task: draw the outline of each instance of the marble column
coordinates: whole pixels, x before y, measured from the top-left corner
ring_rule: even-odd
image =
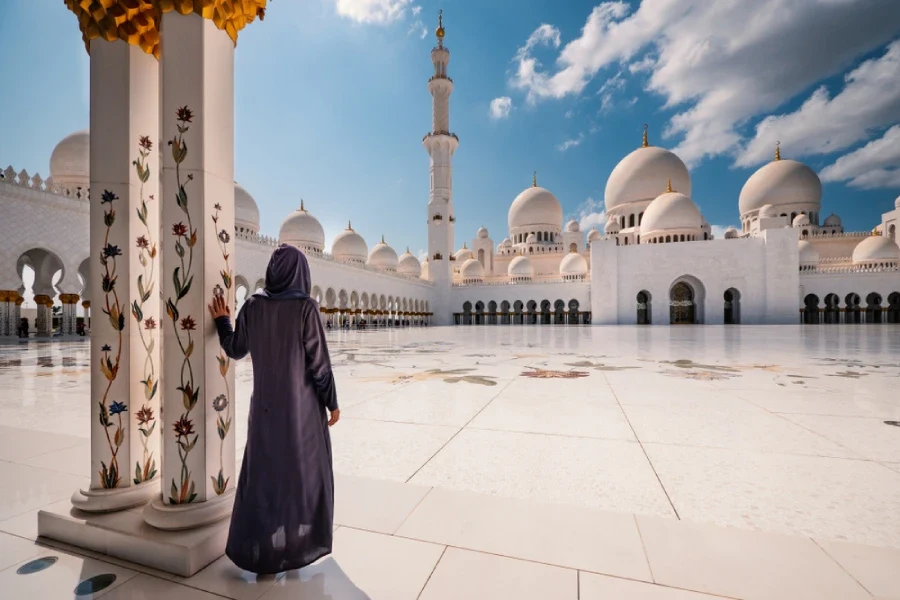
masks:
[[[91,262],[85,294],[95,302],[100,311],[91,335],[91,479],[89,488],[77,490],[70,499],[75,507],[88,512],[110,512],[141,505],[159,492],[160,372],[158,329],[159,312],[158,201],[158,155],[153,146],[159,136],[158,63],[154,56],[122,41],[108,42],[100,38],[90,41],[90,164],[91,186],[90,221]]]
[[[90,313],[91,304],[89,300],[83,300],[82,305],[84,312],[84,330],[85,336],[90,335],[90,330],[91,324],[90,319],[91,311]]]
[[[15,301],[15,305],[11,312],[10,319],[10,327],[14,327],[14,330],[18,336],[18,329],[20,324],[21,318],[21,307],[24,302],[24,298],[19,294]]]
[[[0,290],[0,337],[9,337],[14,336],[16,332],[15,328],[10,329],[11,320],[10,315],[15,304],[16,292],[4,290]]]
[[[163,388],[164,407],[162,493],[145,506],[144,520],[154,527],[170,530],[195,528],[230,516],[237,482],[235,467],[235,409],[234,362],[221,350],[213,321],[207,308],[215,296],[224,296],[234,315],[234,43],[226,31],[217,29],[213,21],[194,14],[166,13],[162,17],[161,37],[162,135],[164,141],[162,211],[164,238],[162,271],[164,311]]]
[[[34,301],[37,306],[35,322],[36,337],[41,338],[51,337],[52,333],[52,313],[53,299],[48,295],[44,294],[34,295]]]
[[[60,300],[62,304],[61,336],[74,336],[76,333],[76,310],[78,301],[80,298],[78,294],[60,294]]]

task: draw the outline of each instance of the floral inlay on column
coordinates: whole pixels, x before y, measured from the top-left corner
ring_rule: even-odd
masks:
[[[210,477],[214,489],[217,495],[223,494],[227,488],[230,478],[224,477],[224,454],[225,440],[228,435],[232,421],[231,416],[231,404],[232,394],[229,384],[228,375],[230,367],[230,359],[221,351],[216,357],[219,365],[219,370],[224,382],[226,392],[217,396],[213,401],[212,407],[217,413],[217,432],[220,439],[219,457],[220,461],[220,467],[217,477]],[[228,248],[231,237],[228,231],[221,229],[217,234],[217,241],[223,257],[224,267],[220,272],[224,289],[217,283],[213,291],[215,296],[225,298],[226,306],[232,306],[232,292],[233,273],[230,266]],[[218,224],[221,205],[217,203],[214,207],[215,211],[211,217],[214,225]]]
[[[154,363],[152,355],[156,341],[154,335],[157,325],[154,315],[144,316],[144,305],[152,295],[155,285],[154,279],[157,253],[157,247],[147,221],[148,213],[148,201],[154,201],[154,195],[144,198],[144,185],[150,177],[150,169],[146,160],[152,149],[152,142],[148,136],[140,136],[139,141],[139,157],[133,161],[140,182],[140,206],[137,210],[137,215],[144,227],[145,233],[137,238],[138,257],[142,270],[136,281],[140,300],[134,299],[132,306],[132,313],[145,351],[144,368],[144,377],[141,381],[144,387],[145,402],[135,415],[139,425],[138,429],[141,434],[142,461],[136,461],[134,484],[139,484],[153,479],[157,473],[156,461],[148,446],[148,442],[155,429],[156,423],[153,406],[158,387]]]
[[[172,225],[172,234],[176,236],[175,251],[180,261],[180,266],[175,268],[172,274],[175,296],[167,299],[166,310],[183,357],[180,373],[180,384],[176,389],[181,392],[185,411],[174,425],[179,458],[181,463],[181,480],[178,484],[173,477],[170,488],[169,503],[174,504],[191,503],[197,496],[196,487],[187,465],[188,456],[200,438],[189,415],[199,399],[200,389],[196,387],[191,359],[195,344],[190,333],[196,329],[196,320],[190,315],[180,316],[178,309],[179,301],[189,293],[193,279],[193,250],[198,240],[197,231],[193,226],[189,209],[186,186],[193,178],[192,174],[187,175],[186,181],[182,182],[179,165],[185,160],[188,150],[184,138],[194,114],[187,106],[179,108],[176,112],[178,134],[168,144],[172,149],[172,155],[175,163],[177,191],[176,202],[184,213],[187,226],[181,221]]]
[[[127,402],[109,401],[110,390],[118,374],[122,347],[122,332],[125,326],[125,319],[116,289],[116,257],[123,255],[120,248],[109,243],[109,235],[115,220],[114,202],[119,199],[112,191],[104,190],[101,196],[101,205],[109,204],[108,210],[104,210],[104,222],[106,229],[103,245],[100,256],[100,262],[103,267],[102,286],[104,297],[103,313],[107,315],[113,330],[117,332],[115,352],[108,343],[101,348],[100,369],[108,383],[99,404],[99,420],[104,430],[110,454],[109,464],[101,460],[100,478],[102,487],[108,489],[117,488],[121,480],[117,458],[118,452],[127,434],[122,422],[122,413],[127,412]],[[110,427],[115,427],[114,435],[110,436]],[[116,417],[116,423],[112,422],[111,417]]]

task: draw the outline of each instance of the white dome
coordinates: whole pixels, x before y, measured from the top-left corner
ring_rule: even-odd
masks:
[[[279,242],[300,247],[312,247],[323,251],[325,242],[324,231],[319,221],[304,208],[301,200],[301,207],[289,214],[282,224],[279,231]]]
[[[604,227],[605,233],[610,234],[615,234],[620,231],[620,227],[619,223],[617,219],[608,219]]]
[[[235,225],[236,229],[243,229],[258,233],[260,228],[260,215],[258,207],[254,199],[244,187],[235,182],[234,194],[235,206]],[[322,243],[324,246],[324,234],[322,234]]]
[[[575,220],[570,220],[566,225],[566,231],[569,232],[579,232],[580,228],[579,223]]]
[[[588,242],[593,242],[593,241],[602,239],[602,235],[599,231],[594,228],[592,228],[588,234],[587,238]]]
[[[796,216],[793,220],[792,224],[794,227],[798,227],[810,225],[810,219],[806,214],[802,213]]]
[[[900,196],[898,196],[894,203],[895,209],[900,210]]]
[[[458,261],[463,262],[471,258],[474,256],[471,250],[467,248],[466,243],[464,243],[463,247],[454,254],[454,258]]]
[[[89,148],[90,138],[88,129],[70,134],[63,139],[55,146],[50,158],[50,176],[55,183],[63,186],[84,187],[90,187],[90,155]]]
[[[472,257],[464,262],[459,272],[463,280],[464,279],[481,279],[484,275],[484,269],[481,263]]]
[[[348,228],[337,235],[333,241],[331,253],[337,260],[347,260],[364,262],[367,260],[368,250],[365,240],[357,233],[352,228],[348,222]]]
[[[406,252],[399,257],[398,265],[397,269],[398,273],[409,276],[420,277],[422,266],[416,256],[412,255],[407,247]]]
[[[489,237],[489,233],[487,229],[483,226],[478,229],[477,233],[477,237],[480,239],[485,239]]]
[[[398,266],[399,260],[396,252],[393,248],[386,244],[382,236],[382,241],[373,247],[368,256],[367,265],[382,269],[389,269],[396,270]]]
[[[770,218],[777,217],[778,215],[776,210],[773,205],[769,204],[765,204],[759,209],[758,216],[761,218],[765,217]]]
[[[759,169],[744,184],[739,197],[739,211],[742,216],[759,209],[766,204],[770,204],[777,208],[784,206],[806,205],[811,210],[818,211],[821,203],[822,186],[817,174],[806,165],[797,161],[784,159],[772,161]]]
[[[511,277],[533,277],[533,267],[530,260],[527,256],[521,255],[514,258],[508,265],[508,275]]]
[[[735,227],[729,226],[724,233],[724,239],[731,239],[738,238],[739,234]]]
[[[535,244],[537,241],[536,235],[534,233],[530,233],[527,237],[526,239],[526,243],[529,244]]]
[[[819,260],[819,253],[813,244],[805,240],[799,240],[799,262],[801,266],[814,266],[818,264]]]
[[[510,207],[508,214],[508,226],[510,230],[521,227],[526,227],[534,225],[547,225],[559,227],[562,222],[563,215],[561,205],[557,198],[549,191],[541,187],[534,186],[525,190],[517,196]]]
[[[702,223],[702,216],[693,201],[687,196],[679,192],[669,192],[661,195],[651,202],[645,211],[641,226],[641,239],[647,235],[657,232],[676,230],[700,230]]]
[[[620,161],[613,170],[608,179],[605,191],[605,208],[607,212],[617,207],[635,202],[652,200],[666,189],[667,181],[670,180],[674,189],[687,195],[691,194],[691,182],[688,169],[678,156],[663,148],[649,146],[640,148],[632,152]]]
[[[837,227],[842,225],[842,221],[841,221],[840,217],[833,213],[824,219],[824,226],[831,227]]]
[[[854,264],[885,263],[883,262],[894,263],[900,261],[900,247],[894,241],[887,237],[880,235],[873,235],[866,238],[855,247],[852,254],[852,260]]]
[[[583,256],[576,252],[571,252],[562,259],[560,266],[560,275],[564,277],[569,276],[582,276],[587,274],[588,267],[587,262]]]
[[[512,245],[512,241],[508,238],[504,238],[502,242],[500,244],[501,247],[508,247]]]

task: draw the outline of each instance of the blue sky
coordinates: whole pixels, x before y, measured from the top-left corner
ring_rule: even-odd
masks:
[[[307,208],[321,220],[329,240],[351,220],[371,245],[383,235],[397,250],[426,248],[425,214],[428,195],[428,158],[420,140],[430,127],[430,98],[426,89],[437,9],[443,7],[455,89],[451,101],[451,127],[462,140],[453,163],[458,247],[485,224],[496,243],[505,238],[507,207],[538,170],[538,182],[561,200],[566,215],[600,223],[605,182],[616,162],[639,145],[642,125],[649,123],[651,143],[676,149],[692,167],[693,197],[710,223],[721,226],[738,224],[737,199],[744,180],[773,153],[775,140],[781,140],[783,156],[803,160],[824,177],[823,214],[838,213],[849,230],[872,229],[900,192],[900,20],[893,0],[724,0],[713,3],[697,0],[618,2],[531,0],[273,0],[265,19],[242,31],[236,53],[236,179],[254,195],[262,211],[262,232],[275,236],[282,219],[304,199]],[[59,0],[7,0],[0,15],[0,55],[7,57],[0,100],[0,164],[47,175],[50,151],[61,137],[88,126],[88,61],[75,18]],[[511,111],[491,114],[491,101],[508,97]]]

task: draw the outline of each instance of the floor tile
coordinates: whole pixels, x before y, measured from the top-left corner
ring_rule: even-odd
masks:
[[[884,424],[885,418],[854,417],[790,414],[783,417],[857,453],[861,456],[872,460],[885,461],[895,460],[900,454],[900,427]]]
[[[716,596],[654,584],[588,573],[581,571],[579,575],[579,600],[721,600],[722,596]]]
[[[236,600],[255,600],[259,598],[273,586],[276,580],[274,577],[260,578],[255,574],[243,570],[236,566],[227,556],[223,556],[189,578],[173,577],[172,582],[223,596]]]
[[[782,535],[651,517],[637,516],[637,521],[654,579],[659,584],[702,592],[750,600],[868,600],[870,595],[809,538]]]
[[[750,402],[765,409],[776,413],[814,415],[871,417],[886,419],[900,419],[900,403],[893,402],[885,398],[868,394],[824,392],[820,390],[806,391],[788,388],[763,394],[740,390],[737,395]]]
[[[36,545],[33,541],[27,540],[11,535],[4,533],[0,535],[0,571],[12,565],[19,563],[28,558],[40,554],[45,549]]]
[[[431,489],[424,486],[339,474],[335,478],[335,523],[359,529],[390,534],[396,530]]]
[[[675,516],[639,444],[633,442],[471,429],[465,429],[420,470],[409,482],[423,485],[470,491],[508,497],[569,504],[629,512],[640,512],[662,516]]]
[[[213,594],[200,590],[144,574],[140,574],[121,586],[102,596],[106,600],[221,600],[222,596]]]
[[[395,535],[515,558],[575,569],[581,569],[650,581],[650,574],[636,526],[631,515],[584,509],[577,507],[549,510],[547,505],[530,502],[434,488],[411,514]]]
[[[59,472],[86,478],[91,477],[91,449],[89,440],[71,447],[52,451],[18,461],[22,464],[42,468],[50,471]]]
[[[518,600],[578,600],[577,572],[573,570],[449,547],[444,554],[420,596],[421,600],[495,600],[499,598],[514,598]]]
[[[6,426],[0,426],[0,460],[11,461],[19,461],[52,451],[82,444],[86,441],[84,437],[77,437],[73,435],[58,434]]]
[[[843,459],[645,443],[644,447],[679,514],[684,519],[808,536],[817,536],[847,540],[870,545],[900,546],[900,521],[884,517],[900,513],[900,474],[873,462]]]
[[[4,520],[0,521],[0,532],[11,534],[25,539],[34,540],[37,538],[37,515],[40,509],[35,509]]]
[[[0,589],[16,598],[48,599],[76,597],[74,591],[79,584],[92,577],[110,574],[115,576],[115,581],[108,587],[93,594],[77,595],[78,600],[88,600],[103,596],[136,576],[136,572],[94,559],[67,553],[59,550],[45,548],[41,553],[0,571]],[[23,564],[40,557],[55,557],[58,561],[48,568],[35,573],[20,575],[16,570]]]
[[[281,600],[302,598],[306,600],[416,600],[444,550],[443,546],[341,527],[335,533],[333,554],[305,568],[287,573],[276,581],[271,589],[261,597],[265,600]]]
[[[881,548],[831,540],[816,540],[817,544],[830,556],[836,561],[857,581],[879,600],[900,600],[900,549],[892,548]]]

